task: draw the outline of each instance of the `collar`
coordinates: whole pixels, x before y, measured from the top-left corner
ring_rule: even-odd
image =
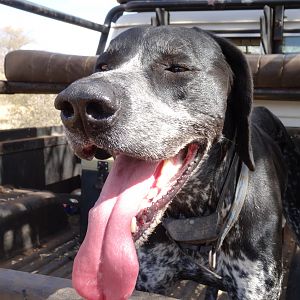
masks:
[[[209,263],[211,270],[202,265],[198,265],[202,274],[201,283],[205,284],[205,278],[212,278],[210,285],[214,286],[221,290],[226,290],[224,283],[221,277],[213,271],[216,266],[216,254],[220,249],[226,237],[232,228],[236,223],[238,219],[246,198],[248,188],[249,174],[249,170],[245,164],[239,159],[234,146],[228,152],[232,151],[231,160],[224,182],[221,188],[218,204],[215,212],[207,216],[195,217],[183,219],[165,218],[163,224],[170,239],[175,242],[185,255],[189,256],[184,249],[197,250],[204,245],[210,246],[209,259]],[[231,203],[230,209],[226,216],[222,218],[222,210],[225,205],[227,192],[230,185],[235,185],[234,197]],[[238,176],[237,183],[235,182]]]
[[[218,251],[221,247],[225,238],[238,219],[246,197],[248,186],[249,170],[246,165],[242,163],[238,181],[233,202],[232,202],[230,210],[224,221],[221,212],[223,206],[224,208],[226,191],[230,181],[234,179],[234,169],[238,169],[238,159],[236,153],[234,160],[231,166],[227,177],[215,212],[207,216],[196,217],[181,219],[165,218],[163,224],[169,235],[174,241],[184,243],[195,245],[204,244],[216,243],[215,251]]]

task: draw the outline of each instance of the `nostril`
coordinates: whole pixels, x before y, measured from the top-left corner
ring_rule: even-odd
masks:
[[[63,116],[66,118],[70,118],[74,116],[74,109],[73,107],[69,102],[65,101],[61,103],[60,108],[61,111]]]
[[[96,120],[101,120],[106,119],[114,115],[115,111],[114,109],[103,103],[103,104],[99,102],[91,102],[87,104],[86,108],[86,112],[89,117]]]

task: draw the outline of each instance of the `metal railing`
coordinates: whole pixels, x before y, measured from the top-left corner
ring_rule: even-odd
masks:
[[[0,4],[9,6],[39,15],[75,25],[103,33],[101,35],[96,54],[101,54],[105,48],[112,22],[116,22],[119,17],[125,12],[156,12],[156,16],[157,20],[156,25],[166,25],[160,20],[167,20],[166,15],[170,11],[187,11],[236,10],[248,10],[263,9],[267,6],[273,13],[265,15],[262,24],[272,24],[275,30],[264,30],[262,27],[262,41],[266,44],[264,48],[270,53],[277,53],[281,51],[281,46],[284,24],[283,13],[284,9],[293,9],[300,8],[300,0],[250,0],[246,1],[238,0],[217,0],[213,1],[203,0],[150,0],[144,1],[140,0],[118,1],[121,3],[109,11],[106,17],[103,25],[96,23],[71,15],[59,11],[25,0],[0,0]],[[292,33],[298,33],[300,30],[294,29]],[[227,29],[226,33],[231,33]],[[270,48],[270,42],[272,47]]]
[[[23,0],[0,0],[0,4],[6,5],[11,7],[32,13],[49,18],[57,20],[82,27],[92,30],[104,33],[109,30],[109,29],[104,26],[81,18],[64,13],[35,3],[29,1]]]
[[[200,0],[134,0],[124,1],[120,0],[120,4],[110,10],[107,15],[103,25],[99,24],[45,7],[26,0],[0,0],[0,4],[9,6],[46,17],[100,32],[101,35],[96,54],[99,55],[104,51],[107,41],[112,23],[117,21],[125,12],[150,12],[152,11],[156,13],[156,20],[153,21],[153,25],[167,25],[169,21],[168,14],[171,11],[182,11],[241,10],[249,10],[260,9],[264,12],[264,16],[261,20],[261,39],[266,53],[280,53],[283,39],[283,33],[286,32],[300,33],[300,29],[296,29],[284,31],[284,9],[291,9],[300,8],[300,0],[267,0],[263,1],[259,0],[247,0],[249,1],[233,0],[229,1],[225,0],[206,1]],[[42,84],[2,82],[0,88],[0,93],[15,93],[26,92],[37,93],[56,93],[65,88],[65,85],[51,84]],[[268,91],[264,89],[255,89],[255,96],[260,99],[272,97],[290,100],[297,100],[300,96],[299,91],[289,90]],[[231,30],[225,29],[224,32],[229,33],[233,32],[238,33],[237,29]]]

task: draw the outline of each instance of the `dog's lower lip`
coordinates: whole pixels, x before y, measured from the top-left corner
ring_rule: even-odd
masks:
[[[112,155],[108,152],[98,147],[94,144],[89,144],[79,149],[77,149],[76,153],[80,158],[88,160],[92,160],[95,156],[96,159],[103,160],[110,158]]]
[[[89,146],[85,146],[82,150],[81,153],[83,157],[83,158],[88,159],[92,159],[94,156],[96,152],[97,148],[95,145],[87,145]]]

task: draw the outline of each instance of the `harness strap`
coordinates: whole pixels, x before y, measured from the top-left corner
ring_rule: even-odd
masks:
[[[237,185],[235,195],[234,201],[233,202],[229,213],[227,217],[224,225],[221,230],[219,234],[219,237],[216,245],[215,252],[217,252],[221,247],[225,238],[231,229],[235,224],[237,221],[240,214],[242,208],[244,204],[247,193],[248,188],[249,176],[249,170],[247,166],[243,163],[242,164],[242,165]]]

